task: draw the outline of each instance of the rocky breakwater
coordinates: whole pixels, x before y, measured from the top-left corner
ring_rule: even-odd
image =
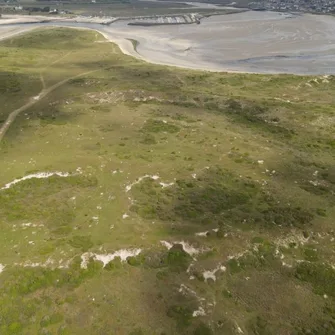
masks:
[[[133,20],[128,23],[128,25],[139,26],[143,26],[166,25],[170,25],[191,24],[195,23],[199,24],[202,17],[202,16],[196,13],[192,13],[190,14],[186,14],[182,15],[178,14],[174,15],[160,16],[138,17],[134,18]]]

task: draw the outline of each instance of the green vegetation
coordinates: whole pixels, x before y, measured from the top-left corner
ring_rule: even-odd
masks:
[[[139,42],[138,41],[133,39],[129,39],[129,40],[132,44],[135,51],[137,52],[137,48],[139,44]]]
[[[157,142],[154,136],[155,135],[149,134],[145,134],[142,141],[141,142],[141,143],[151,145],[157,144]]]
[[[309,224],[315,216],[309,210],[298,207],[280,205],[281,201],[265,193],[258,184],[238,177],[229,171],[218,168],[207,169],[198,176],[195,181],[193,177],[186,180],[177,180],[176,185],[167,189],[163,189],[152,180],[146,180],[137,187],[138,191],[137,202],[131,209],[145,218],[157,218],[168,221],[178,221],[182,220],[186,223],[197,223],[203,225],[215,223],[219,226],[230,224],[238,227],[243,222],[244,228],[268,227],[272,230],[274,226],[301,227]]]
[[[182,3],[169,3],[165,2],[159,3],[145,1],[145,2],[132,1],[128,0],[102,0],[96,3],[80,1],[70,2],[63,3],[61,9],[71,13],[67,15],[71,17],[74,15],[99,16],[102,12],[105,16],[118,17],[143,16],[173,14],[180,13],[187,14],[195,11],[195,7]],[[44,15],[48,16],[50,8],[57,8],[54,2],[43,0],[33,1],[35,0],[26,0],[22,3],[23,11],[18,12],[21,14],[27,14],[31,13],[37,15]],[[228,14],[235,12],[239,12],[241,10],[235,9],[227,9],[225,8],[213,10],[212,8],[196,8],[196,12],[206,15],[215,14],[215,13]],[[6,6],[4,2],[0,2],[0,7],[3,14],[19,14],[15,9],[14,11],[14,6]]]
[[[75,248],[79,248],[84,252],[89,250],[93,245],[93,244],[89,236],[74,236],[69,242],[70,245]]]
[[[192,310],[189,308],[181,306],[175,305],[173,305],[168,309],[167,314],[170,317],[176,320],[177,324],[178,329],[183,329],[191,324],[192,316]]]
[[[334,76],[319,84],[305,85],[313,78],[304,76],[209,73],[151,65],[121,54],[119,49],[96,32],[59,28],[34,31],[0,43],[0,104],[0,128],[10,113],[24,105],[43,90],[53,89],[17,116],[0,143],[0,189],[13,180],[39,172],[62,172],[70,175],[27,179],[0,190],[0,334],[142,334],[232,334],[313,334],[332,335],[335,331],[335,259],[334,252],[335,185],[333,123]]]
[[[335,296],[335,270],[329,265],[308,263],[304,263],[299,264],[296,270],[295,276],[300,280],[305,281],[310,283],[317,294]]]
[[[191,257],[184,251],[182,245],[178,244],[175,244],[168,252],[167,254],[166,261],[165,261],[172,271],[179,271],[186,270],[191,261]]]

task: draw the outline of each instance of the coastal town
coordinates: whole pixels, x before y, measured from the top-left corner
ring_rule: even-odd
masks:
[[[219,6],[223,6],[228,5],[233,7],[253,10],[258,11],[269,11],[292,12],[327,14],[335,14],[335,0],[261,0],[257,1],[239,0],[229,3],[225,0],[198,0],[197,4],[202,3],[205,5],[213,3]],[[22,2],[17,0],[0,0],[0,13],[21,12],[26,12],[33,13],[39,12],[53,14],[74,14],[73,12],[64,8],[64,2],[58,2],[55,7],[55,3],[49,3],[52,4],[48,6],[43,5],[39,5],[37,1],[34,6],[24,6]],[[110,2],[102,0],[90,0],[88,3],[92,6],[102,4],[106,5]],[[176,0],[175,3],[183,4],[190,6],[191,9],[194,2],[184,2],[180,0]],[[152,2],[143,1],[144,8],[149,8]],[[173,1],[159,0],[164,3]],[[199,9],[201,7],[195,6]]]
[[[301,12],[317,13],[326,14],[335,14],[335,2],[332,0],[313,0],[309,1],[305,0],[268,0],[264,1],[254,1],[249,3],[248,6],[250,9],[257,10],[284,11]]]

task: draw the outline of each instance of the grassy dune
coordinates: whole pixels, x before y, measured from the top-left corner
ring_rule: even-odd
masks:
[[[335,77],[320,77],[208,73],[151,65],[121,54],[117,46],[107,42],[96,32],[58,28],[35,31],[0,43],[0,127],[11,112],[23,105],[42,90],[63,81],[65,82],[18,116],[0,143],[0,265],[0,334],[191,334],[335,334],[334,206],[335,178],[334,101]],[[58,172],[71,174],[67,177],[31,178],[3,188],[13,180],[39,172]],[[110,256],[117,251],[141,249],[139,255],[121,259]]]
[[[101,16],[102,12],[105,16],[120,17],[147,16],[154,15],[170,15],[181,14],[198,13],[203,15],[228,14],[235,13],[244,10],[220,8],[215,9],[211,8],[200,8],[188,5],[184,3],[157,2],[149,1],[114,1],[107,3],[92,3],[82,1],[84,2],[72,2],[62,3],[61,9],[72,12],[69,15]],[[54,8],[57,5],[56,2],[44,1],[24,0],[21,4],[25,7],[38,7],[42,9],[45,7],[50,7]],[[11,14],[16,13],[14,9],[1,3],[0,7],[5,14]],[[39,15],[48,15],[48,12],[40,12]],[[30,11],[23,11],[22,14],[28,14]]]

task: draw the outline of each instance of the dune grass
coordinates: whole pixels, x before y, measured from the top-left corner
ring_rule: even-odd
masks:
[[[107,43],[97,32],[60,28],[35,31],[0,43],[0,83],[1,123],[15,109],[24,104],[42,90],[70,77],[94,71],[66,82],[17,117],[0,144],[0,188],[15,179],[37,172],[70,172],[70,177],[25,180],[0,191],[0,270],[0,334],[132,334],[239,334],[335,334],[334,291],[334,185],[333,94],[335,86],[335,77],[209,73],[147,64],[122,54],[115,44]],[[140,248],[142,253],[123,262],[118,257],[107,264],[93,260],[93,255],[105,255]],[[91,255],[86,269],[81,267],[82,255]]]
[[[139,44],[139,41],[134,39],[129,39],[129,40],[132,44],[135,52],[136,51],[137,53],[137,48]]]

